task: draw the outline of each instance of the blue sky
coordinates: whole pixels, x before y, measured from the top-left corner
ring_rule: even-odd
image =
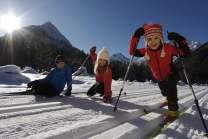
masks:
[[[76,0],[0,0],[0,16],[7,15],[11,12],[16,16],[20,18],[19,26],[22,27],[30,25],[41,25],[48,21],[55,25],[60,32],[71,42],[73,46],[81,50],[84,50],[85,53],[89,53],[89,49],[93,46],[97,46],[97,52],[103,48],[104,46],[108,48],[110,55],[117,53],[121,53],[128,58],[132,57],[128,53],[128,47],[130,38],[134,31],[144,23],[149,23],[149,22],[162,24],[163,28],[164,41],[167,42],[167,35],[166,31],[179,33],[188,39],[202,43],[208,42],[208,15],[207,17],[208,9],[208,0],[202,0],[198,1],[194,0],[147,0]],[[138,47],[144,47],[144,39],[143,36],[140,40]],[[0,36],[2,36],[6,33],[6,29],[0,28]]]

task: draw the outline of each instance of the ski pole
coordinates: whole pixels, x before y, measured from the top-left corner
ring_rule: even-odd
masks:
[[[124,85],[126,81],[127,76],[132,62],[133,60],[134,55],[137,48],[138,42],[139,44],[140,37],[138,37],[138,40],[136,44],[135,45],[134,51],[129,64],[127,70],[126,74],[125,75],[122,87],[121,87],[119,95],[116,103],[114,107],[114,113],[117,108],[117,105],[120,97],[121,95],[122,90],[123,92]],[[148,25],[144,23],[142,26],[144,29],[144,26]]]
[[[90,54],[85,60],[81,66],[81,67],[84,66],[84,65],[90,56]],[[71,85],[73,80],[74,80],[77,75],[75,73],[75,75],[69,85],[70,86]],[[67,91],[67,90],[64,92],[62,92],[64,93],[59,95],[60,97],[64,96]],[[78,71],[80,70],[79,68]],[[76,72],[77,72],[77,71],[76,70]]]
[[[122,90],[123,92],[124,85],[126,81],[127,76],[132,62],[133,60],[134,55],[137,48],[137,47],[140,37],[138,37],[138,40],[136,44],[135,45],[134,51],[129,64],[127,70],[127,71],[124,78],[123,84],[120,90],[119,97],[118,95],[117,101],[114,107],[114,113],[117,108],[117,105],[120,97],[121,95]]]
[[[176,42],[175,41],[173,42],[175,47],[178,54],[179,59],[182,65],[184,74],[187,82],[192,93],[193,98],[194,96],[194,101],[197,107],[197,109],[201,118],[203,124],[205,129],[206,133],[207,134],[203,135],[208,137],[208,132],[204,119],[202,115],[202,113],[199,106],[198,101],[196,97],[192,86],[189,82],[185,68],[184,64],[183,63],[179,54],[179,52]]]

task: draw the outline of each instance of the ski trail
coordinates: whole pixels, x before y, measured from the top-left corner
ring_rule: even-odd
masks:
[[[52,107],[61,105],[61,102],[51,102],[47,103],[39,103],[38,105],[38,103],[26,105],[21,105],[17,106],[7,107],[0,108],[0,112],[1,114],[4,113],[14,112],[21,111],[25,111],[27,110],[38,109]]]
[[[54,139],[57,138],[57,139],[61,137],[62,136],[67,136],[69,138],[75,138],[77,139],[86,138],[90,137],[96,133],[101,133],[106,130],[117,127],[119,125],[126,122],[126,121],[134,119],[142,116],[146,114],[143,109],[140,109],[133,112],[121,115],[119,113],[119,112],[115,114],[120,115],[121,116],[117,117],[108,119],[108,121],[102,121],[96,124],[94,124],[77,129],[76,132],[74,131],[63,133],[62,135],[54,136],[53,137]],[[152,106],[145,107],[143,108],[149,111],[147,112],[151,112],[151,110],[153,110],[157,107],[161,106],[161,103],[158,103]]]
[[[5,124],[0,126],[0,132],[1,130],[0,137],[1,138],[8,138],[17,139],[27,137],[29,137],[36,134],[41,134],[47,132],[53,131],[63,126],[63,124],[67,126],[65,127],[68,131],[69,129],[72,130],[73,128],[74,123],[76,128],[77,127],[76,123],[78,122],[85,121],[89,121],[96,120],[97,115],[93,112],[95,111],[83,111],[78,109],[74,111],[76,112],[68,113],[64,113],[64,110],[53,112],[52,112],[50,117],[44,116],[43,114],[28,116],[24,116],[19,118],[19,119],[23,119],[24,118],[26,120],[15,121],[15,118],[12,122],[12,118],[8,121],[13,123],[13,126],[11,123],[9,127]],[[79,125],[78,127],[81,126],[83,125]],[[42,127],[40,130],[39,127]]]
[[[16,139],[23,138],[27,139],[36,138],[51,138],[55,139],[66,138],[73,138],[80,139],[78,138],[104,139],[109,138],[109,135],[113,134],[119,134],[114,136],[120,139],[128,139],[136,137],[145,137],[147,133],[149,126],[153,127],[159,124],[163,116],[162,116],[167,110],[166,108],[158,109],[154,111],[161,103],[158,103],[152,106],[147,106],[147,101],[154,99],[162,100],[161,95],[158,89],[154,89],[156,90],[145,92],[141,92],[145,98],[143,103],[146,105],[138,106],[139,109],[134,111],[130,113],[122,108],[119,107],[121,102],[120,101],[118,107],[119,109],[115,112],[113,112],[113,107],[116,99],[114,99],[112,104],[102,104],[102,98],[95,98],[89,101],[89,98],[81,97],[77,94],[76,96],[60,98],[60,102],[48,102],[43,105],[42,102],[35,104],[28,103],[5,105],[0,107],[0,110],[6,110],[0,114],[0,138],[7,138]],[[193,99],[191,94],[186,87],[179,90],[179,104],[181,108],[185,108],[193,104]],[[131,94],[127,92],[126,96],[123,95],[120,97],[121,101],[129,101],[133,98],[138,98],[138,101],[140,101],[139,97],[142,97],[138,90],[134,90]],[[207,93],[206,89],[198,89],[195,90],[197,98],[199,98],[203,96]],[[122,129],[119,131],[126,131],[126,133],[115,133],[115,129]],[[150,93],[153,95],[149,98],[144,95]],[[151,113],[146,114],[143,109],[145,109]],[[100,107],[93,108],[95,105],[100,105]],[[12,117],[17,117],[18,116],[19,121]],[[114,97],[118,96],[114,92]],[[27,105],[31,105],[33,106],[24,107]],[[121,130],[124,128],[129,130]],[[103,110],[105,111],[100,111],[99,108]],[[12,123],[14,124],[8,124],[7,127],[7,123]],[[49,115],[45,113],[50,113],[50,117]],[[74,109],[71,112],[70,109]],[[47,99],[50,101],[52,99]],[[65,105],[60,105],[63,103]],[[99,120],[104,119],[101,121]]]
[[[122,139],[143,138],[157,126],[163,122],[163,117],[165,114],[167,110],[167,108],[162,108],[155,111],[137,118],[133,119],[126,119],[124,124],[120,124],[119,126],[112,128],[100,134],[99,131],[97,134],[99,135],[96,135],[90,138],[91,139],[95,139],[99,138],[100,139],[104,139],[108,137],[108,135],[114,134],[115,131],[119,131],[119,130],[119,128],[132,129],[128,131],[130,132],[122,133],[117,133],[114,137],[121,139]],[[188,97],[184,98],[180,100],[179,101],[180,108],[179,111],[181,111],[185,108],[190,107],[194,103],[191,95]],[[208,91],[204,90],[201,91],[197,93],[197,97],[200,98],[205,95]],[[97,131],[94,131],[94,135],[95,133]],[[120,130],[120,131],[124,131],[125,130]],[[138,126],[135,126],[136,125]]]

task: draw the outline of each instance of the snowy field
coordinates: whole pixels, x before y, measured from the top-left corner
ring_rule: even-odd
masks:
[[[0,139],[7,139],[83,139],[135,139],[146,138],[156,126],[162,123],[163,117],[167,110],[167,107],[161,108],[153,110],[158,107],[164,99],[160,93],[158,86],[152,82],[147,82],[143,83],[126,81],[115,112],[113,107],[115,106],[123,81],[117,81],[113,80],[112,85],[113,97],[112,104],[106,104],[102,102],[102,98],[97,94],[93,97],[89,99],[86,95],[86,91],[96,82],[94,76],[86,74],[86,72],[74,78],[72,89],[72,96],[46,98],[40,95],[35,96],[31,95],[24,95],[17,92],[26,91],[27,83],[31,80],[43,78],[47,75],[37,74],[34,70],[29,68],[21,72],[18,66],[10,65],[0,67]],[[156,138],[159,139],[165,139],[169,138],[174,139],[195,139],[202,138],[206,132],[201,120],[192,96],[189,86],[181,82],[177,87],[180,107],[179,111],[186,110],[184,114],[171,124],[170,124],[166,130],[159,134]],[[205,83],[198,85],[193,85],[193,88],[199,103],[206,125],[208,125],[208,87]],[[144,108],[149,114],[145,113]],[[125,91],[127,95],[123,95]]]

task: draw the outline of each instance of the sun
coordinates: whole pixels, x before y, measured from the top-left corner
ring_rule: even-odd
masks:
[[[15,17],[11,14],[10,14],[6,16],[2,16],[0,17],[1,19],[1,23],[0,21],[1,28],[3,28],[7,30],[9,32],[10,32],[16,29],[20,28],[19,25],[19,19]]]

